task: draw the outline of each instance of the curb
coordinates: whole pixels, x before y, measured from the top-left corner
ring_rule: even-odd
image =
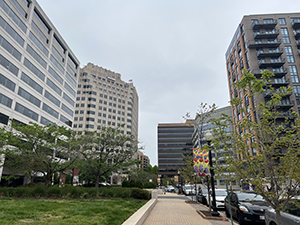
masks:
[[[150,200],[143,206],[130,217],[123,223],[121,224],[124,225],[142,225],[155,205],[156,205],[157,201],[156,197],[155,199]]]

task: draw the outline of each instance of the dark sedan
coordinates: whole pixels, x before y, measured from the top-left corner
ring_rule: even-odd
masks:
[[[247,224],[247,223],[256,224],[265,224],[265,210],[269,208],[267,204],[262,197],[262,196],[255,194],[257,193],[241,192],[232,192],[229,194],[230,202],[231,206],[232,216],[237,219],[240,225]],[[229,211],[228,197],[226,197],[225,200],[225,212],[228,217],[230,216]]]

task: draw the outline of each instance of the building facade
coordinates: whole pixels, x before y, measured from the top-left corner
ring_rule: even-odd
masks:
[[[138,152],[138,154],[137,159],[141,161],[141,165],[140,163],[139,168],[141,168],[146,169],[149,164],[150,166],[150,158],[142,153],[143,152]]]
[[[79,131],[95,131],[107,126],[114,128],[120,127],[120,129],[123,134],[134,135],[138,141],[138,116],[139,98],[135,87],[132,83],[123,81],[121,79],[121,75],[114,72],[90,63],[89,63],[80,70],[80,78],[78,82],[78,87],[76,101],[76,107],[74,121],[74,130]]]
[[[256,110],[252,111],[251,108],[255,109],[256,104],[269,101],[272,93],[266,92],[260,95],[256,95],[252,98],[247,97],[249,93],[245,93],[240,89],[233,86],[235,82],[241,79],[243,69],[246,69],[257,77],[261,76],[262,71],[269,70],[275,74],[270,83],[275,89],[290,86],[294,92],[282,98],[278,112],[284,117],[289,116],[288,110],[293,107],[295,111],[299,112],[300,108],[300,85],[298,73],[300,70],[300,60],[299,56],[300,42],[300,13],[283,13],[281,14],[272,14],[250,15],[244,16],[237,29],[229,46],[225,55],[226,59],[227,73],[230,96],[230,100],[237,97],[243,99],[242,104],[236,107],[232,107],[232,116],[236,125],[247,118],[258,121],[259,116]],[[257,155],[257,150],[251,148],[251,144],[249,144],[248,154]],[[246,108],[246,112],[241,111],[240,108]],[[249,143],[255,141],[251,139]],[[244,132],[235,130],[240,133]],[[239,158],[243,157],[240,154]]]
[[[75,101],[79,68],[79,62],[74,54],[49,19],[35,0],[0,0],[0,46],[1,50],[0,57],[0,105],[1,109],[0,118],[0,123],[7,125],[10,118],[26,124],[32,122],[45,125],[51,123],[72,127],[75,105]]]
[[[184,161],[183,154],[192,154],[193,144],[192,137],[194,130],[194,120],[188,120],[184,123],[162,123],[158,124],[157,132],[158,134],[158,170],[159,168],[158,174],[162,176],[166,175],[166,176],[170,177],[178,176],[178,169],[184,167]]]
[[[32,122],[40,125],[55,124],[72,128],[75,108],[75,104],[80,62],[39,5],[35,0],[0,0],[0,127],[9,124],[9,119],[13,119],[17,122],[25,124]],[[0,180],[2,175],[6,173],[4,168],[0,166]]]

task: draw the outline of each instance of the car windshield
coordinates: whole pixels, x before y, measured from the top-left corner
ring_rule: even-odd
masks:
[[[215,190],[215,195],[218,196],[227,196],[227,194],[226,190]]]
[[[186,189],[192,189],[192,186],[186,186]]]
[[[208,194],[208,189],[202,189],[202,193],[203,195]]]
[[[260,195],[258,195],[254,193],[239,193],[237,194],[238,196],[239,201],[247,202],[254,201],[264,201],[263,197]]]
[[[299,217],[300,216],[300,212],[299,208],[300,200],[296,200],[296,201],[289,202],[284,208],[284,211],[291,214]]]

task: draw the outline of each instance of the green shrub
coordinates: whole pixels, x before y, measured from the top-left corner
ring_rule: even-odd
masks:
[[[155,189],[156,187],[156,183],[154,182],[145,182],[144,184],[144,188],[150,188]]]
[[[33,188],[32,195],[34,197],[42,197],[46,196],[46,192],[45,187],[38,185],[40,186],[36,186]]]
[[[137,180],[136,183],[136,187],[142,189],[143,189],[143,184],[141,180]]]
[[[122,187],[130,187],[130,182],[125,180],[125,181],[122,182]]]
[[[130,180],[130,187],[136,187],[136,181],[134,180]]]
[[[47,196],[49,197],[53,197],[58,198],[62,196],[61,190],[62,189],[57,186],[53,186],[49,188],[47,192]]]
[[[150,192],[146,190],[144,190],[137,188],[131,188],[132,191],[131,196],[133,198],[140,199],[149,200],[150,198]]]

